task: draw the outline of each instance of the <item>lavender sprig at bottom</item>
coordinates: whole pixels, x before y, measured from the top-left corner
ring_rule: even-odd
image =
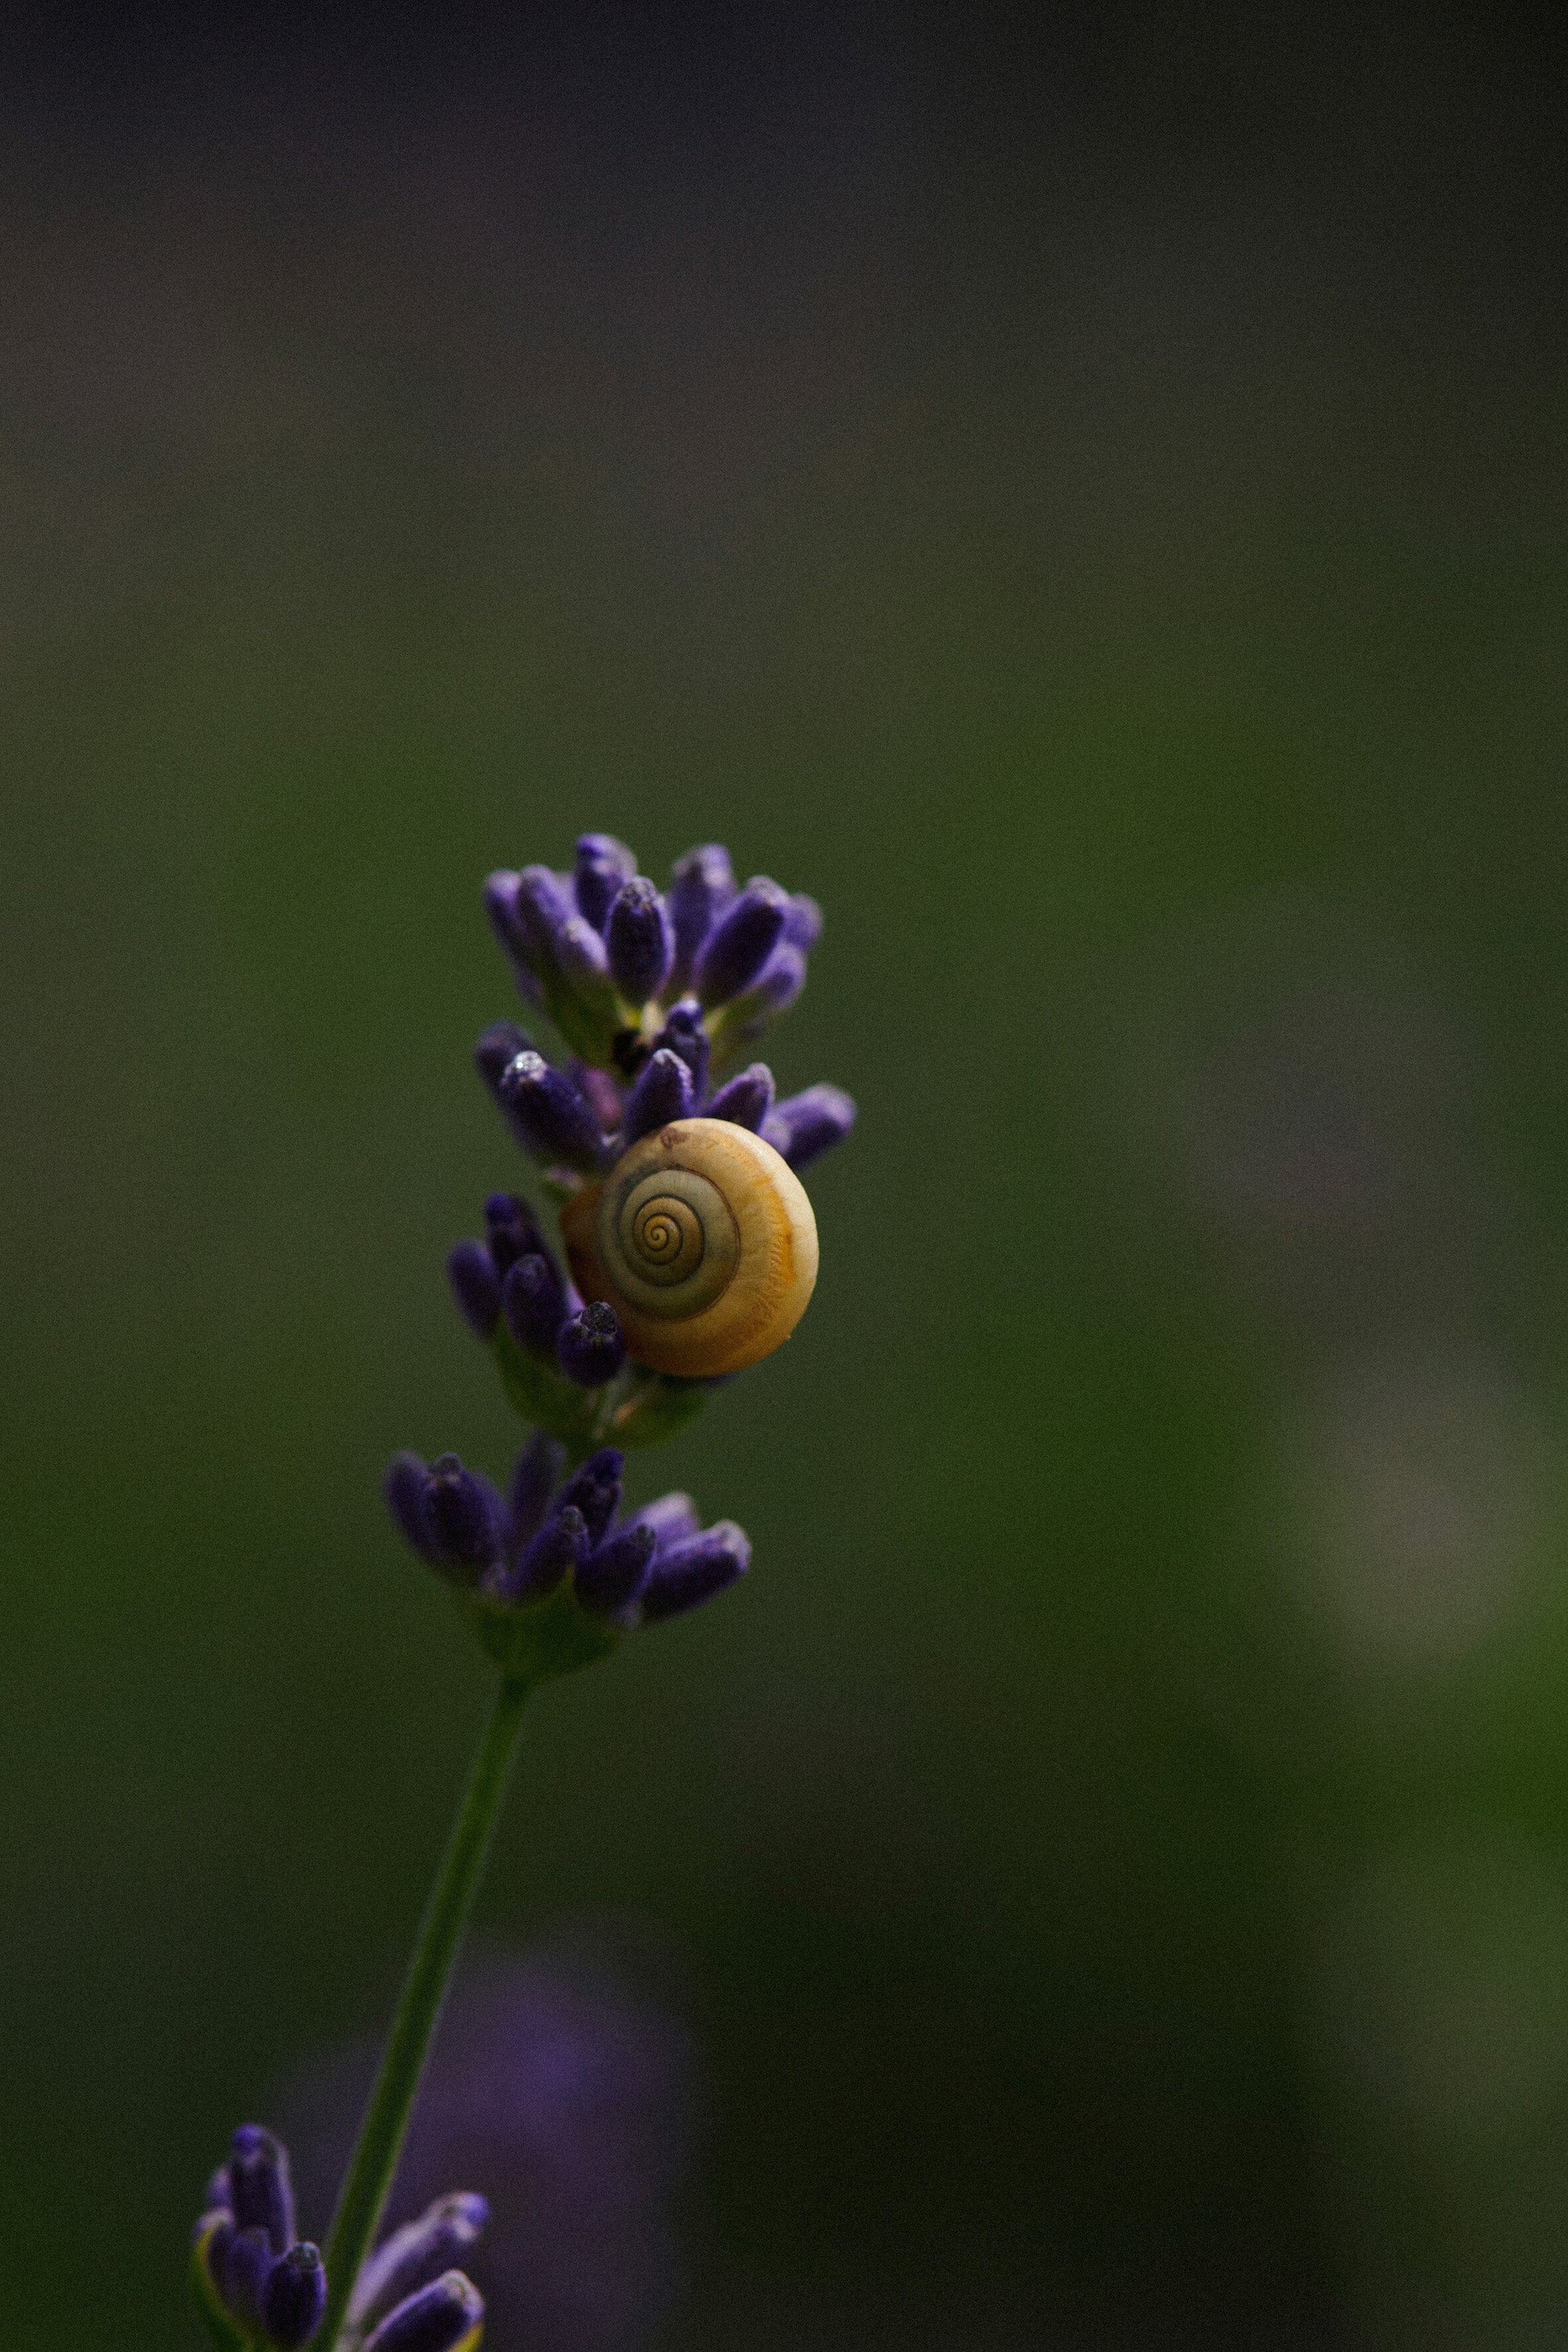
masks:
[[[225,2352],[473,2352],[482,2332],[483,2303],[457,2262],[484,2225],[484,2200],[459,2192],[374,2248],[433,2032],[500,1812],[528,1693],[614,1652],[630,1632],[687,1614],[744,1576],[752,1547],[731,1520],[703,1527],[691,1496],[677,1491],[624,1511],[626,1452],[673,1437],[718,1386],[780,1348],[797,1328],[816,1284],[819,1239],[800,1174],[854,1127],[854,1103],[826,1083],[779,1099],[771,1068],[746,1056],[802,988],[823,920],[815,901],[760,876],[738,887],[727,852],[709,844],[679,859],[662,893],[613,835],[584,834],[565,873],[537,865],[489,876],[483,904],[527,1005],[552,1024],[567,1050],[556,1063],[510,1020],[486,1029],[473,1058],[511,1137],[534,1167],[535,1193],[496,1192],[485,1202],[485,1238],[458,1242],[446,1266],[458,1310],[493,1356],[507,1395],[533,1433],[514,1461],[505,1494],[453,1453],[396,1454],[384,1475],[385,1500],[404,1540],[446,1586],[500,1675],[494,1705],[433,1887],[325,2252],[298,2238],[286,2155],[271,2134],[243,2126],[213,2183],[195,2235],[191,2277],[198,2310]]]
[[[276,2347],[276,2352],[300,2352],[318,2333],[327,2303],[327,2278],[316,2246],[297,2241],[287,2155],[279,2140],[258,2126],[243,2126],[235,2133],[228,2159],[208,2183],[207,2206],[193,2236],[193,2273],[197,2305],[219,2345]],[[481,2336],[484,2308],[479,2292],[458,2266],[489,2219],[486,2200],[469,2191],[443,2198],[384,2242],[363,2266],[348,2307],[348,2324],[358,2352],[472,2352]]]

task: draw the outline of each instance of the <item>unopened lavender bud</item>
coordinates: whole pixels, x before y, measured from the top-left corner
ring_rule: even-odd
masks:
[[[731,1008],[732,1015],[743,1020],[769,1018],[786,1009],[799,994],[807,976],[805,951],[784,941],[776,949],[755,981]]]
[[[424,1499],[425,1520],[440,1563],[462,1570],[479,1570],[500,1559],[503,1514],[499,1495],[488,1480],[466,1469],[457,1455],[448,1452],[432,1463]]]
[[[704,1096],[710,1049],[700,1006],[695,998],[687,997],[673,1005],[667,1015],[664,1027],[654,1040],[654,1051],[669,1050],[685,1062],[691,1075],[693,1108],[700,1108]]]
[[[664,902],[655,885],[645,877],[636,877],[621,885],[610,907],[605,935],[610,974],[621,994],[633,1005],[641,1005],[662,991],[673,959],[673,936]]]
[[[502,1282],[502,1307],[509,1331],[520,1347],[541,1358],[553,1358],[558,1333],[566,1313],[566,1299],[562,1277],[552,1263],[541,1253],[529,1253],[510,1267]]]
[[[715,923],[735,896],[735,883],[728,852],[721,845],[710,845],[692,849],[676,863],[667,898],[674,936],[674,960],[668,983],[672,992],[689,988],[698,956]]]
[[[438,2200],[421,2215],[388,2236],[362,2267],[348,2310],[350,2325],[360,2332],[374,2325],[395,2306],[447,2273],[475,2244],[489,2216],[487,2200],[474,2192],[461,2192]]]
[[[499,1277],[503,1277],[508,1269],[524,1255],[538,1254],[549,1260],[551,1255],[531,1210],[520,1197],[509,1194],[493,1194],[485,1202],[489,1251]]]
[[[721,1006],[744,992],[762,971],[779,942],[789,905],[788,896],[768,877],[754,877],[717,923],[698,958],[695,978],[696,993],[705,1007]]]
[[[545,1164],[562,1164],[591,1172],[598,1168],[602,1154],[602,1139],[594,1114],[574,1086],[534,1051],[521,1053],[502,1074],[499,1087],[500,1097],[527,1150]]]
[[[626,1103],[623,1141],[626,1147],[675,1120],[690,1116],[693,1107],[692,1074],[687,1061],[668,1047],[659,1047],[644,1066]]]
[[[563,886],[548,867],[532,864],[520,872],[510,910],[520,953],[526,963],[542,981],[553,973],[558,967],[560,940],[566,925],[573,919],[574,906]]]
[[[263,2326],[264,2295],[277,2259],[265,2227],[257,2225],[221,2233],[214,2242],[211,2273],[222,2302],[248,2333]]]
[[[363,2342],[363,2352],[472,2352],[479,2341],[485,2308],[479,2292],[462,2273],[454,2270],[397,2305]]]
[[[820,937],[823,926],[822,911],[816,899],[805,893],[791,894],[783,933],[784,940],[803,952],[808,952]]]
[[[743,1532],[734,1522],[721,1521],[704,1532],[660,1552],[649,1572],[638,1600],[645,1622],[663,1622],[701,1604],[736,1581],[750,1565],[751,1546]]]
[[[500,1314],[500,1289],[495,1264],[487,1246],[467,1239],[456,1244],[447,1256],[447,1279],[460,1312],[481,1339],[492,1337]]]
[[[558,1333],[556,1346],[557,1363],[564,1377],[586,1390],[602,1387],[614,1379],[626,1360],[626,1344],[615,1311],[606,1304],[594,1302],[563,1321]]]
[[[714,1094],[704,1109],[707,1117],[727,1120],[757,1133],[774,1103],[774,1081],[767,1065],[758,1062],[738,1074]]]
[[[797,1173],[852,1131],[856,1119],[856,1106],[847,1093],[825,1082],[778,1103],[761,1131]]]
[[[626,1606],[637,1596],[658,1549],[658,1538],[652,1527],[631,1526],[607,1537],[579,1568],[574,1580],[576,1595],[584,1607],[605,1614]]]
[[[428,1478],[427,1467],[419,1456],[407,1451],[395,1454],[384,1475],[384,1494],[390,1511],[405,1541],[428,1566],[438,1566],[437,1555],[425,1516],[425,1499]]]
[[[690,1494],[675,1490],[647,1504],[633,1514],[628,1521],[629,1527],[647,1527],[652,1529],[661,1550],[695,1536],[700,1532],[700,1518]]]
[[[502,1582],[505,1597],[519,1603],[542,1599],[553,1592],[567,1576],[575,1574],[590,1549],[590,1540],[582,1511],[571,1506],[555,1511],[523,1551],[515,1567]]]
[[[625,1457],[618,1449],[606,1446],[589,1457],[564,1485],[558,1500],[558,1507],[574,1507],[582,1514],[591,1545],[603,1541],[620,1502]]]
[[[300,2352],[316,2333],[324,2313],[328,2285],[318,2248],[307,2242],[291,2246],[273,2268],[263,2294],[261,2317],[267,2339],[281,2352]]]
[[[522,878],[507,868],[500,868],[484,878],[484,908],[491,930],[510,957],[521,958],[521,930],[517,923],[517,887]]]
[[[246,2124],[234,2132],[227,2165],[231,2210],[240,2232],[258,2227],[265,2231],[274,2254],[281,2254],[295,2237],[295,2212],[287,2154],[279,2139],[261,2126]]]
[[[513,1022],[500,1021],[489,1027],[475,1044],[473,1057],[475,1064],[490,1092],[499,1097],[500,1081],[505,1070],[519,1055],[532,1050],[531,1042],[524,1031]]]
[[[564,1461],[564,1447],[541,1431],[518,1453],[510,1486],[509,1548],[514,1559],[538,1532]]]
[[[589,834],[580,836],[575,845],[574,885],[577,913],[598,932],[603,932],[613,902],[622,885],[636,876],[636,858],[630,850],[613,836],[603,834]]]

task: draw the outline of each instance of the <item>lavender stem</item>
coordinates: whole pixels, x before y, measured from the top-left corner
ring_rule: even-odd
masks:
[[[502,1679],[438,1873],[431,1891],[395,2019],[341,2196],[326,2256],[329,2298],[318,2341],[324,2348],[337,2345],[355,2279],[374,2239],[393,2182],[418,2084],[509,1780],[524,1703],[531,1686],[527,1681]]]

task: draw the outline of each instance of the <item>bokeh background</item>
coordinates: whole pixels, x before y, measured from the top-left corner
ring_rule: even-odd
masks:
[[[861,1132],[815,1176],[825,1275],[797,1339],[636,1475],[745,1523],[757,1559],[744,1589],[539,1701],[481,1914],[488,1952],[577,1954],[690,2053],[664,2347],[1529,2347],[1568,2332],[1568,1165],[1561,39],[1544,9],[606,7],[52,21],[5,33],[0,362],[5,1006],[0,2273],[14,2352],[184,2343],[184,2237],[226,2130],[341,2065],[382,2021],[487,1693],[485,1668],[383,1519],[377,1475],[400,1444],[503,1465],[514,1433],[440,1266],[512,1163],[467,1056],[510,989],[477,908],[480,877],[612,828],[653,871],[706,838],[825,902],[826,938],[771,1056],[786,1087],[831,1076],[860,1099]]]

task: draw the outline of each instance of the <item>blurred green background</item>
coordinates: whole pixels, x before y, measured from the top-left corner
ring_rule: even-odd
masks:
[[[1555,40],[1546,15],[1146,9],[948,16],[766,8],[80,26],[13,54],[7,80],[0,367],[6,1028],[0,2269],[16,2352],[181,2343],[184,2235],[222,2139],[310,2050],[382,2019],[486,1697],[486,1669],[385,1524],[376,1481],[398,1444],[504,1465],[514,1429],[443,1287],[442,1255],[513,1164],[467,1056],[510,992],[477,907],[481,876],[616,830],[653,871],[710,837],[826,908],[810,988],[769,1047],[785,1088],[829,1076],[858,1097],[861,1130],[814,1175],[824,1276],[797,1339],[636,1474],[747,1526],[757,1565],[739,1593],[540,1700],[481,1913],[492,1940],[629,1916],[679,1956],[710,2085],[671,2347],[1538,2347],[1568,2329],[1568,1604],[1565,1559],[1564,385]]]

